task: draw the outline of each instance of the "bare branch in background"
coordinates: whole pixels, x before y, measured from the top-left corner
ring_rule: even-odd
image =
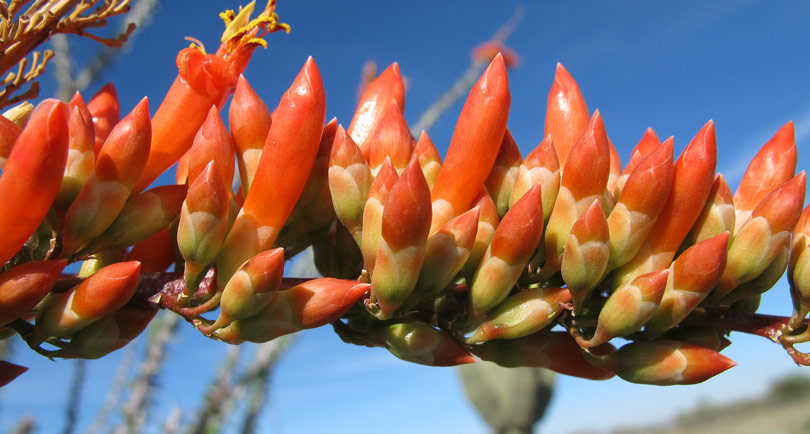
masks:
[[[476,82],[486,66],[498,51],[484,53],[477,49],[471,63],[461,77],[427,109],[423,113],[411,129],[411,134],[415,137],[419,137],[422,131],[427,131],[437,122],[441,115],[445,112],[460,98],[464,97]],[[512,16],[500,27],[486,44],[487,47],[502,47],[507,39],[519,25],[526,13],[526,8],[521,3],[515,10]]]
[[[123,390],[129,379],[129,375],[133,368],[136,356],[136,345],[130,344],[127,348],[119,365],[115,378],[104,402],[102,409],[98,412],[94,421],[90,428],[88,429],[87,434],[94,434],[107,429],[107,421],[112,411],[117,408],[122,396]]]
[[[66,418],[65,425],[62,431],[65,434],[71,434],[75,431],[81,400],[82,391],[86,376],[86,369],[87,361],[82,359],[76,359],[74,366],[74,374],[69,391],[66,408]]]
[[[203,434],[212,430],[217,430],[222,421],[226,415],[222,410],[222,403],[229,393],[233,386],[234,376],[241,353],[241,346],[233,346],[228,348],[226,357],[219,369],[215,378],[210,382],[201,407],[197,412],[193,424],[187,432]]]
[[[134,433],[142,432],[146,422],[156,386],[156,381],[165,361],[168,345],[175,334],[179,324],[179,316],[166,312],[160,316],[158,320],[153,321],[145,359],[141,365],[128,400],[122,410],[124,421],[115,431],[117,434]]]

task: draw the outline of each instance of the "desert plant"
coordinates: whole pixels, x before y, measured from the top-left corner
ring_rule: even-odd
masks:
[[[510,92],[504,55],[495,53],[469,94],[443,162],[426,132],[414,139],[404,118],[404,83],[396,63],[368,85],[347,128],[326,118],[325,94],[316,61],[310,58],[272,113],[241,73],[266,33],[289,29],[277,19],[273,0],[253,19],[254,4],[222,14],[226,24],[220,48],[211,54],[198,42],[178,53],[179,75],[151,120],[146,98],[122,118],[113,87],[106,87],[86,102],[79,93],[68,102],[43,100],[30,115],[1,120],[6,162],[0,182],[0,259],[7,265],[0,277],[0,320],[46,357],[98,358],[123,346],[140,333],[159,308],[173,311],[207,336],[229,343],[264,342],[305,329],[331,324],[343,340],[360,345],[385,347],[403,360],[443,367],[486,360],[505,366],[542,367],[595,380],[618,376],[635,383],[689,384],[703,381],[735,365],[721,353],[729,330],[760,334],[781,343],[799,363],[810,363],[793,345],[810,339],[804,320],[809,309],[805,257],[810,207],[803,212],[805,173],[796,174],[796,149],[792,123],[786,124],[756,155],[735,194],[716,171],[717,155],[713,122],[706,123],[676,161],[671,138],[661,143],[650,129],[623,168],[598,110],[591,114],[573,77],[560,64],[547,102],[546,137],[524,160],[508,130]],[[796,311],[790,319],[755,314],[758,296],[774,284],[788,268]],[[322,279],[282,278],[286,259],[312,244]],[[145,190],[160,174],[177,162],[177,184]],[[66,263],[85,262],[84,276],[62,273]],[[233,92],[227,128],[218,113]],[[24,370],[3,361],[6,382]],[[235,166],[240,170],[241,189],[231,189]],[[616,351],[614,337],[631,341]]]

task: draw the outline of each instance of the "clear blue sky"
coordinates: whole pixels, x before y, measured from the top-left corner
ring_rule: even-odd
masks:
[[[809,168],[806,146],[810,138],[810,27],[810,3],[740,0],[708,2],[526,2],[526,16],[507,44],[520,55],[523,63],[509,74],[512,97],[509,126],[524,156],[542,139],[546,100],[557,62],[562,62],[579,83],[590,109],[599,109],[624,162],[646,128],[651,125],[662,139],[674,134],[678,153],[708,119],[715,119],[719,150],[718,168],[735,188],[751,156],[786,121],[795,120],[800,170]],[[519,2],[449,1],[441,2],[417,0],[407,2],[279,0],[278,13],[294,29],[290,35],[271,35],[269,49],[257,51],[246,75],[259,94],[273,107],[309,55],[313,55],[322,73],[327,96],[327,115],[347,125],[354,111],[355,95],[363,62],[374,59],[382,69],[397,60],[409,83],[405,117],[411,122],[468,67],[470,50],[487,39],[513,12]],[[459,432],[482,433],[488,430],[465,400],[454,370],[422,367],[401,362],[385,351],[350,346],[339,341],[329,328],[303,333],[278,367],[273,380],[269,408],[261,422],[264,432],[302,433],[313,432]],[[568,432],[586,428],[601,430],[626,424],[662,420],[704,398],[716,401],[735,399],[764,391],[771,379],[790,373],[810,371],[798,369],[780,348],[763,339],[732,335],[733,344],[725,353],[740,365],[700,386],[661,388],[628,384],[620,380],[593,382],[559,376],[553,402],[540,428],[549,432]],[[106,81],[115,81],[125,113],[144,95],[149,95],[153,112],[177,73],[174,61],[177,50],[187,45],[184,35],[198,37],[212,50],[217,45],[222,27],[216,13],[223,7],[237,8],[237,1],[172,1],[165,1],[152,23],[91,93]],[[11,360],[31,367],[31,371],[0,392],[0,430],[6,431],[23,412],[36,415],[45,433],[60,429],[71,362],[52,363],[19,348]],[[175,403],[184,408],[197,403],[198,394],[225,353],[223,345],[209,342],[184,327],[161,383],[170,392],[163,395],[164,410]],[[92,411],[102,403],[119,355],[91,363],[82,422],[86,427]],[[429,132],[441,153],[445,153],[460,107],[460,102]],[[790,315],[788,288],[783,281],[766,296],[761,312]],[[166,412],[158,410],[154,421],[162,420]],[[54,88],[46,83],[44,94]]]

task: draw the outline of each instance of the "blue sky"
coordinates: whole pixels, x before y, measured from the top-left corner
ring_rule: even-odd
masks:
[[[646,128],[651,125],[662,139],[674,134],[678,153],[709,118],[715,120],[718,143],[718,167],[734,189],[750,159],[769,137],[788,120],[795,121],[800,169],[810,168],[806,149],[810,136],[810,27],[810,4],[799,2],[778,3],[750,0],[708,2],[526,2],[526,17],[507,43],[523,60],[509,75],[512,98],[509,126],[524,156],[542,139],[546,100],[557,62],[562,62],[579,83],[590,110],[599,109],[624,162]],[[354,111],[355,95],[363,62],[374,59],[382,69],[397,60],[410,85],[406,98],[406,117],[411,123],[467,68],[472,47],[486,40],[511,15],[519,2],[449,1],[318,1],[308,2],[279,0],[278,13],[293,28],[291,35],[270,35],[268,51],[258,50],[245,76],[272,108],[310,54],[321,69],[327,96],[327,116],[347,125]],[[303,333],[281,362],[273,379],[269,408],[261,422],[264,432],[293,433],[316,432],[488,432],[466,400],[453,369],[426,368],[402,362],[383,350],[354,347],[342,343],[328,328]],[[540,428],[553,432],[569,432],[586,428],[601,430],[628,424],[662,420],[706,398],[716,402],[762,393],[771,379],[791,373],[801,372],[781,349],[762,338],[732,335],[733,344],[725,353],[740,365],[700,386],[662,388],[633,385],[617,379],[594,382],[559,376],[553,402]],[[165,1],[152,23],[89,94],[106,81],[115,81],[125,113],[147,94],[153,113],[177,73],[174,61],[177,50],[186,46],[185,35],[197,37],[212,50],[217,45],[222,27],[216,12],[225,7],[237,8],[237,1]],[[71,363],[47,361],[19,347],[12,360],[31,367],[31,371],[0,392],[0,430],[6,430],[23,412],[36,415],[45,433],[60,429]],[[224,354],[224,345],[210,342],[184,327],[161,382],[165,389],[162,408],[191,406]],[[101,404],[121,353],[91,364],[81,427],[90,423],[92,411]],[[760,311],[788,316],[791,310],[786,283],[780,283],[767,294]],[[429,133],[444,154],[462,102],[457,103]],[[82,44],[77,55],[85,56],[96,47]],[[42,95],[53,91],[53,84],[45,82]],[[157,421],[166,415],[163,409],[155,411]]]

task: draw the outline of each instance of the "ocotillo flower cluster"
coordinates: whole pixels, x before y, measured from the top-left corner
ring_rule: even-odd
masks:
[[[20,333],[34,349],[48,356],[97,358],[120,347],[140,333],[159,307],[175,310],[206,336],[231,343],[261,342],[304,329],[332,324],[342,339],[354,344],[385,347],[401,359],[439,367],[488,360],[506,366],[537,366],[591,379],[619,378],[648,384],[688,384],[702,381],[735,365],[721,353],[726,330],[747,330],[731,319],[738,314],[752,315],[759,298],[788,269],[795,312],[790,321],[773,322],[772,334],[795,354],[792,344],[810,340],[810,332],[800,333],[810,306],[809,208],[804,211],[805,173],[796,174],[796,148],[792,123],[785,124],[755,157],[735,193],[715,170],[718,157],[713,122],[707,122],[676,159],[673,138],[662,141],[648,128],[624,168],[597,109],[591,114],[574,78],[560,64],[549,94],[543,139],[524,159],[508,128],[510,95],[505,58],[496,54],[468,96],[443,162],[428,134],[412,137],[404,117],[405,87],[396,63],[368,85],[347,128],[337,119],[326,122],[326,94],[315,59],[309,58],[272,112],[241,73],[265,33],[281,29],[272,2],[252,21],[253,4],[225,16],[227,28],[215,55],[194,44],[178,54],[179,76],[151,120],[146,98],[123,117],[113,86],[106,86],[86,103],[78,93],[69,103],[45,100],[29,115],[0,118],[0,207],[0,253],[6,269],[0,275],[0,326]],[[311,245],[321,279],[283,278],[285,260]],[[160,173],[177,163],[177,184],[144,190]],[[78,276],[60,275],[67,262],[85,261]],[[232,92],[227,128],[219,113]],[[231,188],[237,166],[241,188]],[[614,337],[630,341],[616,350]],[[43,349],[43,341],[59,349]]]

